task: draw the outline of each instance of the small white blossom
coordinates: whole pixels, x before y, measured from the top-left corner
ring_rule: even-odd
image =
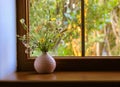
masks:
[[[66,4],[68,5],[70,2],[71,1],[67,0]]]
[[[75,8],[75,4],[72,4],[73,10]]]
[[[20,21],[23,25],[25,23],[25,19],[21,18],[23,19],[20,19]]]
[[[59,27],[62,23],[61,21],[56,21],[56,23]]]

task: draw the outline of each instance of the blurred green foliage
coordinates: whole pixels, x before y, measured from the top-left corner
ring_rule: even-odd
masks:
[[[33,30],[40,24],[44,21],[41,20],[52,18],[56,18],[58,16],[64,22],[61,22],[65,25],[69,32],[66,35],[64,42],[58,46],[57,50],[53,51],[55,52],[49,52],[53,55],[62,56],[81,56],[81,16],[81,0],[30,0],[30,15],[29,13],[30,21],[30,29]],[[85,0],[85,42],[86,56],[96,56],[96,45],[97,43],[105,45],[105,40],[106,36],[104,32],[104,30],[105,26],[111,23],[111,12],[120,2],[119,0]],[[109,38],[110,45],[111,47],[112,55],[119,55],[120,51],[118,49],[118,52],[113,52],[112,50],[116,48],[115,40],[115,36],[110,34],[111,35],[107,35],[112,38],[111,39]],[[39,55],[39,53],[36,49],[33,54],[30,55],[35,56]],[[103,48],[102,50],[99,48],[100,51],[103,51]],[[51,15],[48,15],[49,14]],[[110,52],[110,49],[109,50]]]

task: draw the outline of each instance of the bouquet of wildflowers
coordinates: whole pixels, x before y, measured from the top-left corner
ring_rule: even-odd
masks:
[[[59,19],[53,18],[49,19],[51,20],[43,20],[43,22],[38,26],[34,29],[28,30],[30,31],[26,33],[28,34],[22,36],[18,35],[19,38],[27,49],[26,50],[25,52],[28,53],[29,51],[32,52],[36,49],[41,51],[43,52],[47,52],[51,50],[53,50],[58,46],[61,41],[63,41],[64,36],[65,38],[65,32],[67,31],[67,27],[66,29],[62,24],[62,23]],[[20,21],[24,29],[27,31],[28,29],[27,24],[26,26],[25,21],[26,20],[22,19]]]

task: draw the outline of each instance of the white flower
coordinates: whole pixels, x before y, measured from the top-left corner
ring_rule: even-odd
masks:
[[[66,4],[68,5],[70,2],[71,1],[67,0]]]
[[[20,21],[23,25],[25,23],[25,19],[21,18],[23,19],[20,19]]]
[[[56,23],[59,27],[62,23],[62,22],[58,20],[57,22],[56,20]]]
[[[75,4],[72,4],[73,10],[75,8]]]

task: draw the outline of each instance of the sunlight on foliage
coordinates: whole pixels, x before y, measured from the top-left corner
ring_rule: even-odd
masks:
[[[120,1],[118,0],[85,0],[85,46],[85,55],[88,56],[116,56],[120,55],[120,49],[119,51],[120,45]],[[30,15],[29,13],[30,21],[30,31],[32,32],[36,32],[33,34],[37,37],[36,33],[38,33],[42,26],[42,24],[46,19],[50,19],[52,21],[58,20],[58,24],[62,24],[61,28],[66,29],[67,31],[64,37],[64,40],[61,41],[56,50],[52,51],[50,51],[51,54],[57,56],[81,56],[82,49],[81,48],[81,4],[81,0],[30,0]],[[39,55],[39,52],[36,48],[31,56],[34,56]],[[45,42],[44,38],[43,39],[37,39],[41,42]],[[40,34],[44,37],[44,33],[42,34]],[[57,25],[54,25],[54,27],[57,27]],[[61,22],[59,22],[59,21],[63,21]],[[48,29],[50,27],[49,25]]]

